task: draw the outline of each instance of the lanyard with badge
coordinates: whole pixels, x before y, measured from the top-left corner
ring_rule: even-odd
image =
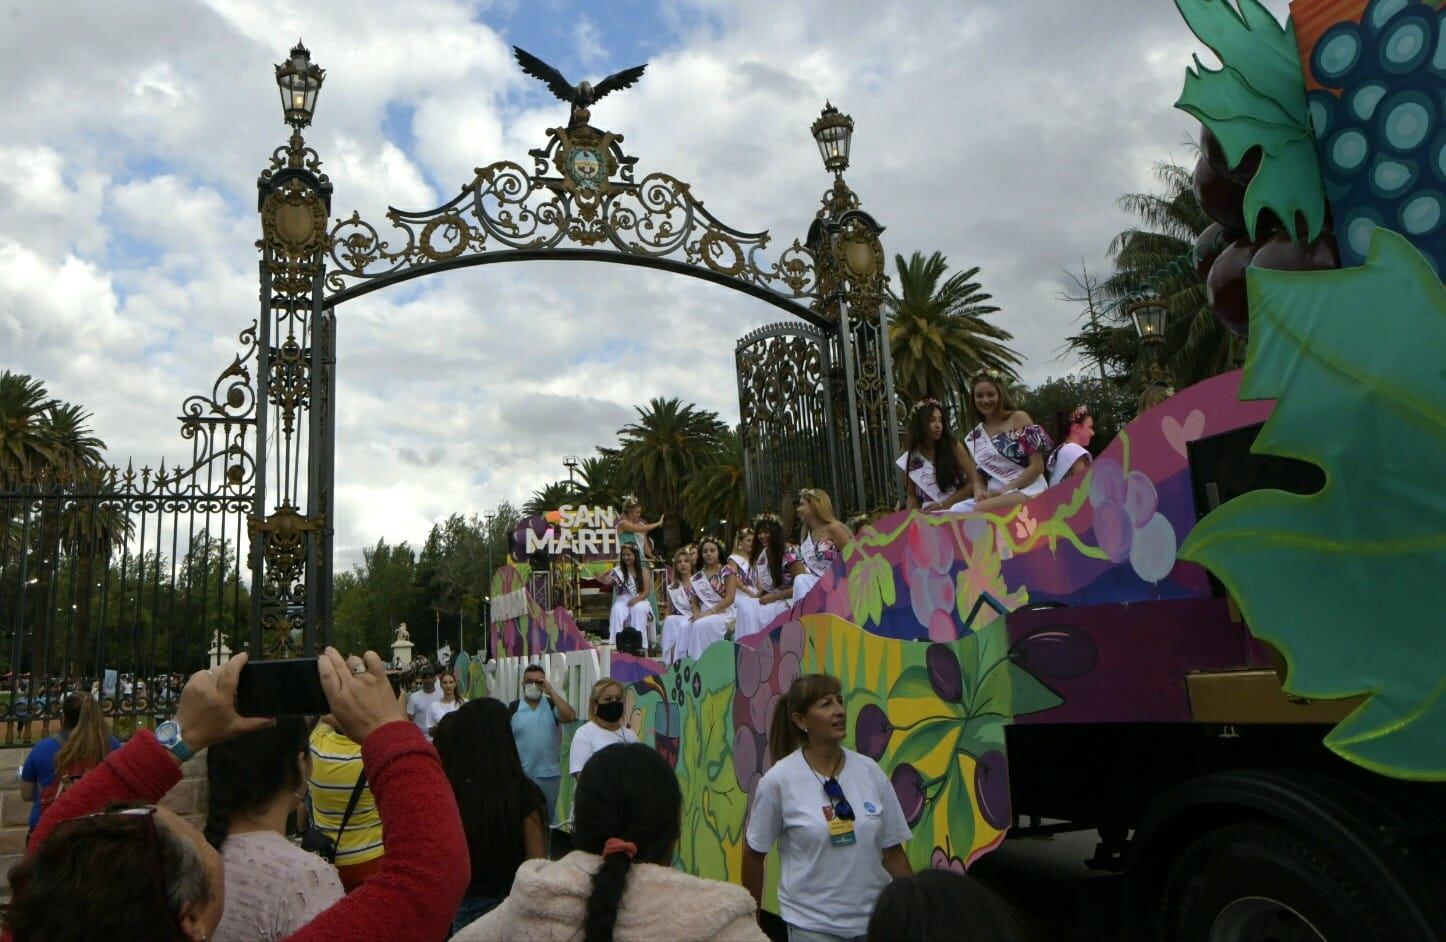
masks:
[[[857,839],[854,829],[855,814],[834,774],[825,780],[809,764],[809,769],[820,781],[830,804],[823,809],[829,832],[831,845],[837,847],[847,846],[855,844]]]

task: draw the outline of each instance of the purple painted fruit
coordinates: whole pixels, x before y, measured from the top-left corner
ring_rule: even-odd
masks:
[[[890,780],[908,824],[912,828],[922,816],[925,805],[924,784],[922,776],[913,765],[906,763],[898,766],[890,776]]]
[[[1083,676],[1093,670],[1097,659],[1097,649],[1091,636],[1074,625],[1052,625],[1033,629],[1017,640],[1009,652],[1010,659],[1021,668],[1038,677],[1065,679]]]
[[[993,828],[1002,830],[1011,823],[1012,813],[1010,801],[1010,789],[1007,759],[1000,750],[990,750],[979,756],[975,771],[975,794],[981,816]]]
[[[1210,218],[1227,229],[1245,230],[1244,206],[1245,186],[1222,173],[1213,166],[1203,153],[1194,168],[1192,179],[1192,190],[1201,207]]]
[[[861,753],[877,761],[881,758],[887,749],[893,728],[884,711],[874,704],[866,704],[861,709],[855,721],[856,739],[856,746]]]
[[[1283,228],[1264,243],[1254,256],[1251,264],[1256,267],[1280,271],[1305,271],[1330,270],[1340,267],[1334,238],[1326,233],[1307,245],[1295,241]]]
[[[939,698],[947,702],[959,703],[962,699],[963,691],[963,683],[960,665],[953,649],[948,644],[934,643],[929,646],[926,653],[926,663],[932,687]]]
[[[1258,246],[1243,235],[1225,248],[1220,254],[1210,269],[1206,282],[1207,300],[1214,315],[1230,330],[1240,336],[1248,334],[1248,305],[1245,273],[1253,258]]]
[[[1252,148],[1245,152],[1238,164],[1232,168],[1229,164],[1223,146],[1215,135],[1206,127],[1202,125],[1200,140],[1202,153],[1216,171],[1243,185],[1248,184],[1258,170],[1262,155],[1261,148]]]
[[[1194,256],[1198,274],[1202,281],[1208,277],[1208,273],[1215,260],[1227,245],[1240,234],[1224,228],[1219,222],[1212,222],[1197,238],[1194,248]]]

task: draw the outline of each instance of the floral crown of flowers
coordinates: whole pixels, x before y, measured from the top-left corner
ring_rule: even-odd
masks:
[[[779,517],[776,513],[770,512],[763,512],[758,515],[755,522],[760,521],[775,523],[782,523]]]
[[[912,413],[916,413],[925,408],[930,407],[936,407],[943,408],[941,404],[938,400],[931,397],[926,397],[915,403],[912,409]]]
[[[719,537],[709,534],[701,537],[697,542],[697,547],[701,550],[702,544],[712,542],[718,549],[721,554],[724,549],[724,543]]]
[[[1084,404],[1080,404],[1070,413],[1070,423],[1077,423],[1081,421],[1086,417],[1090,415],[1089,407]]]
[[[625,509],[633,505],[641,503],[635,495],[629,494],[623,496],[620,501],[621,505]]]
[[[982,370],[976,374],[974,381],[987,380],[1000,384],[1007,384],[1009,380],[1008,376],[1000,370],[990,368]]]

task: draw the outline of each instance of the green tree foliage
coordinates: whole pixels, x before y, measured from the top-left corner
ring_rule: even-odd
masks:
[[[564,479],[552,482],[533,492],[522,507],[524,515],[533,515],[542,514],[556,509],[563,505],[577,502],[578,491],[574,485]]]
[[[1088,406],[1095,420],[1095,436],[1090,448],[1096,455],[1114,439],[1120,429],[1135,416],[1136,397],[1128,388],[1116,382],[1102,381],[1097,377],[1073,375],[1049,379],[1034,387],[1021,390],[1019,397],[1019,406],[1053,436],[1057,435],[1055,426],[1059,412],[1070,413],[1080,404]]]
[[[987,302],[992,299],[975,280],[979,267],[948,275],[948,261],[937,251],[927,258],[917,251],[908,258],[896,256],[900,293],[891,303],[889,338],[896,387],[912,402],[927,397],[956,402],[958,391],[967,386],[969,377],[989,368],[1013,376],[1021,361],[1017,353],[1007,345],[1013,334],[984,318],[1001,310]]]
[[[704,532],[718,532],[720,520],[735,526],[747,519],[747,501],[743,444],[738,429],[729,429],[720,434],[717,447],[708,460],[686,484],[683,491],[687,521],[694,529]]]
[[[727,429],[716,413],[673,399],[654,398],[644,407],[637,407],[638,419],[619,430],[619,465],[623,480],[634,488],[650,519],[661,513],[668,515],[663,530],[665,547],[679,545],[682,519],[685,513],[683,490],[686,482],[711,462]]]
[[[351,653],[372,649],[387,656],[396,626],[404,621],[408,624],[419,647],[432,637],[432,632],[423,629],[431,627],[432,613],[427,585],[419,581],[416,554],[406,541],[390,546],[383,537],[374,546],[363,549],[363,561],[348,572],[337,574],[334,580],[334,635],[339,649]]]

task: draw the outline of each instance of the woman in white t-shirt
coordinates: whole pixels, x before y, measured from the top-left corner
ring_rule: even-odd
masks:
[[[569,750],[569,771],[575,780],[593,754],[609,746],[621,743],[635,743],[639,741],[633,730],[624,724],[625,692],[623,685],[613,678],[605,677],[595,682],[590,696],[588,721],[575,731]]]
[[[1094,434],[1094,419],[1086,405],[1080,404],[1071,413],[1058,413],[1055,440],[1059,443],[1046,459],[1046,473],[1049,487],[1054,487],[1068,479],[1081,476],[1087,472],[1092,460],[1088,447]]]
[[[439,675],[439,683],[443,697],[427,706],[427,736],[430,741],[436,727],[444,717],[460,708],[466,700],[457,691],[457,681],[454,675],[449,671]]]
[[[864,938],[875,901],[890,880],[913,872],[903,846],[912,834],[888,777],[872,759],[841,746],[847,732],[847,718],[838,678],[814,673],[798,677],[775,708],[768,742],[776,761],[754,789],[743,857],[743,883],[758,901],[763,893],[766,854],[777,843],[780,862],[779,905],[792,942],[834,942]]]

